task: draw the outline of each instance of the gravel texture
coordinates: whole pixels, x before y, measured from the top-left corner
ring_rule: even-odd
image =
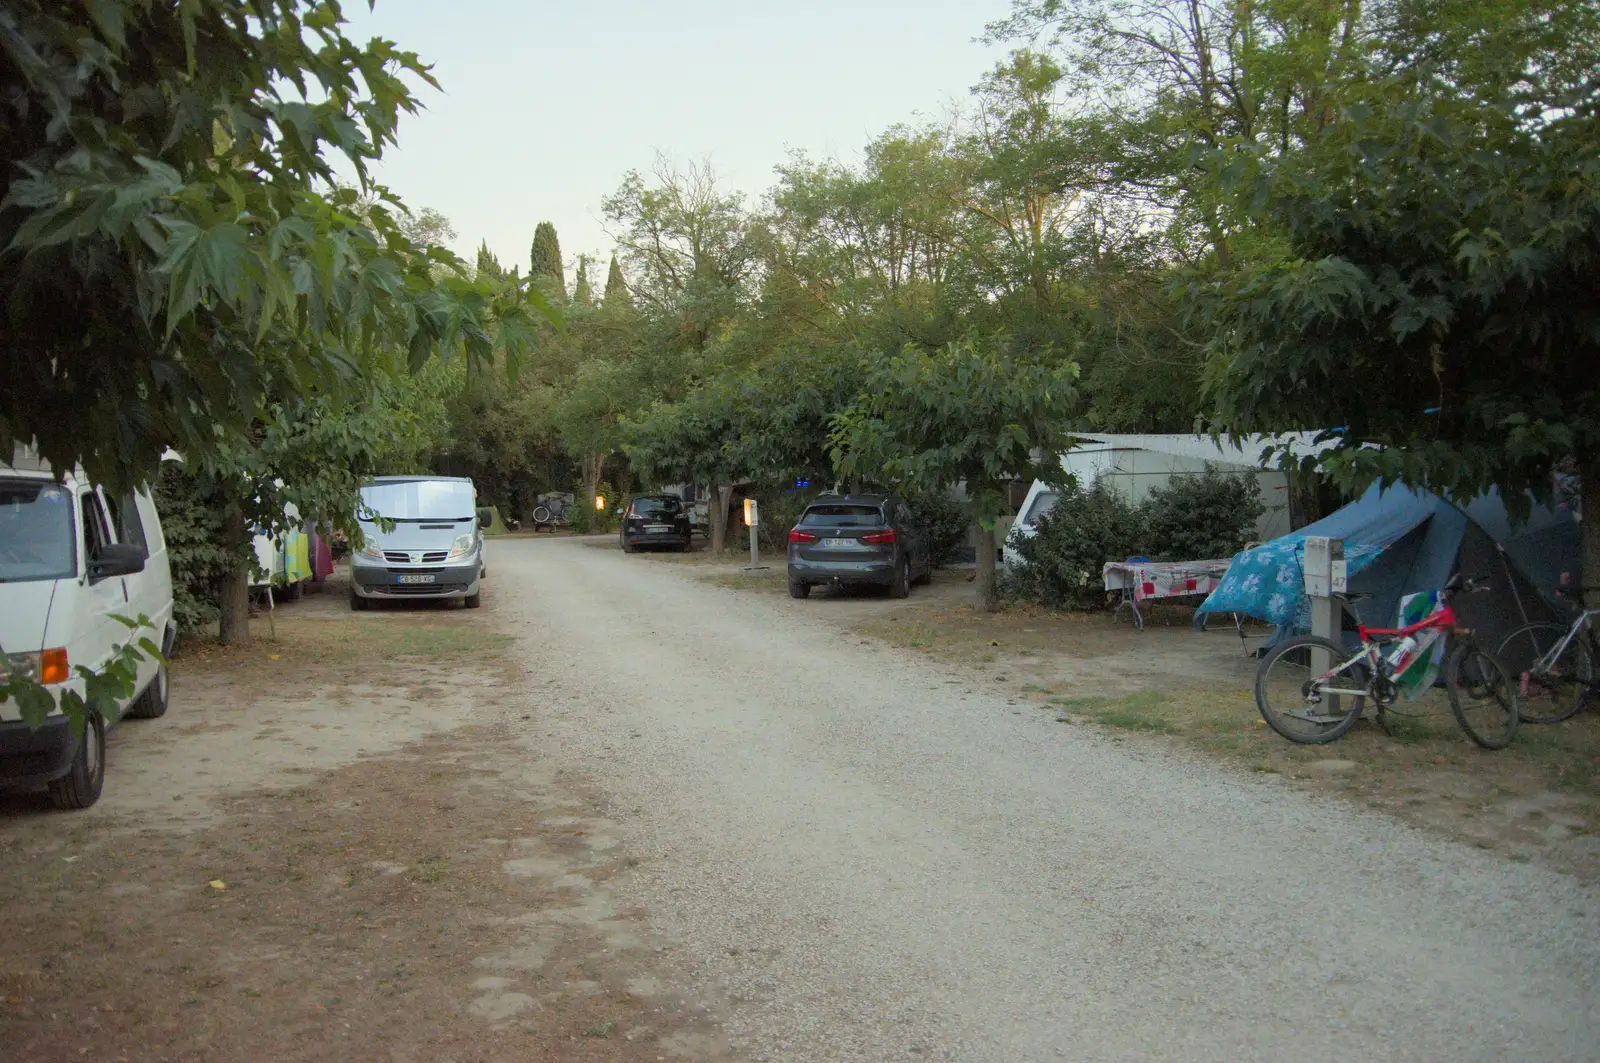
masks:
[[[626,848],[642,862],[620,889],[669,941],[686,991],[711,1005],[745,1058],[774,1061],[1305,1060],[1594,1061],[1600,1052],[1600,895],[1559,874],[1423,835],[1389,819],[1133,737],[1057,723],[1052,714],[1013,707],[932,665],[844,632],[855,600],[780,600],[715,588],[674,567],[569,540],[503,540],[491,546],[497,613],[525,648],[539,739],[611,794]]]

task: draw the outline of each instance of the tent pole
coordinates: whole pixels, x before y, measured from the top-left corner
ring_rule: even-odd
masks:
[[[1506,552],[1502,544],[1496,541],[1495,546],[1514,599],[1518,605],[1519,613],[1524,624],[1529,623],[1529,617],[1521,598],[1513,574],[1506,556]]]

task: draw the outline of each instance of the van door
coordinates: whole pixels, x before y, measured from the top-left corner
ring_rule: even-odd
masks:
[[[164,544],[151,500],[145,491],[115,495],[101,492],[118,542],[138,547],[146,563],[143,571],[121,578],[126,591],[127,608],[121,613],[132,620],[142,615],[149,618],[152,627],[137,632],[119,631],[117,642],[125,641],[130,634],[139,639],[147,637],[162,646],[167,624],[171,617],[171,585]],[[146,654],[139,663],[136,690],[141,690],[155,678],[160,663]]]
[[[99,556],[103,547],[115,539],[102,497],[96,489],[84,488],[79,490],[80,522],[82,533],[79,582],[86,600],[79,623],[82,634],[74,633],[74,644],[69,651],[69,662],[75,666],[81,664],[97,672],[109,660],[115,646],[127,640],[128,629],[113,618],[113,614],[127,616],[132,613],[125,577],[93,578],[89,573],[91,559]],[[82,641],[81,651],[77,645],[79,637]]]

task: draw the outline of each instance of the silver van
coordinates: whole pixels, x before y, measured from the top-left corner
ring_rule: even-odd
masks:
[[[388,476],[374,478],[362,487],[357,517],[365,543],[352,554],[350,605],[353,610],[365,609],[370,601],[427,598],[459,599],[469,609],[480,605],[480,582],[484,577],[483,538],[477,515],[474,485],[468,478],[422,476]],[[384,531],[381,522],[393,522],[392,530]]]

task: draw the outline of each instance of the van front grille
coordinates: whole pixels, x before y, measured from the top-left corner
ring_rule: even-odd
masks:
[[[386,561],[397,564],[409,564],[413,563],[432,564],[439,564],[445,562],[447,555],[447,551],[430,551],[422,553],[415,561],[411,552],[399,551],[385,551],[384,556]]]

